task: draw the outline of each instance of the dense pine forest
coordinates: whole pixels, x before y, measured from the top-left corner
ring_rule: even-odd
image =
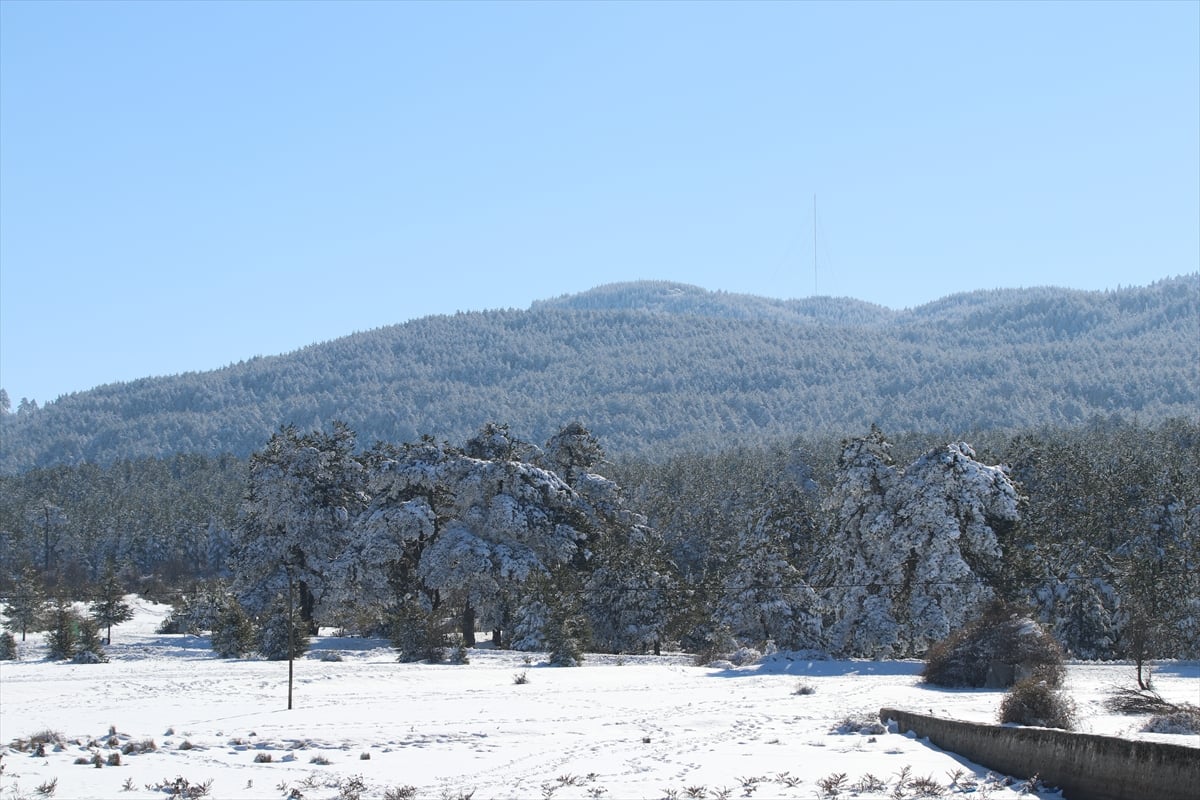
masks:
[[[425,318],[308,347],[288,355],[256,358],[215,371],[147,379],[71,394],[39,406],[35,399],[14,397],[15,410],[0,415],[0,473],[16,473],[30,468],[194,453],[248,456],[283,423],[311,430],[342,420],[365,441],[406,442],[425,434],[461,442],[487,420],[502,420],[521,438],[542,442],[567,420],[584,420],[614,456],[660,459],[671,455],[759,445],[797,435],[847,436],[876,424],[892,433],[939,433],[948,438],[972,431],[1072,425],[1115,414],[1150,422],[1196,413],[1200,351],[1200,276],[1193,275],[1108,293],[1054,289],[1002,290],[958,295],[903,312],[830,297],[788,301],[711,292],[667,282],[622,284],[535,304],[525,311],[487,311]]]
[[[403,656],[425,658],[454,632],[467,645],[481,629],[504,647],[550,650],[569,662],[584,649],[641,653],[669,646],[710,653],[777,648],[866,657],[918,656],[997,599],[1029,608],[1072,655],[1084,658],[1200,657],[1200,416],[1197,412],[1200,277],[1192,276],[1119,292],[1007,291],[962,295],[904,313],[841,300],[778,301],[711,293],[673,284],[628,284],[535,304],[530,310],[430,318],[216,371],[111,386],[4,413],[0,502],[0,590],[13,610],[45,607],[52,598],[108,597],[127,589],[176,603],[175,629],[210,631],[221,655],[245,653],[252,626],[275,641],[257,648],[278,654],[282,597],[292,595],[305,628],[391,636]]]
[[[566,425],[539,447],[490,422],[458,445],[429,438],[362,447],[346,425],[304,432],[285,426],[247,459],[196,455],[37,469],[0,479],[0,572],[7,597],[87,596],[115,577],[125,588],[178,603],[184,629],[209,630],[222,611],[269,619],[289,583],[299,588],[301,613],[308,622],[360,633],[423,632],[401,648],[420,656],[430,630],[494,630],[497,643],[518,648],[549,648],[555,635],[601,651],[638,652],[666,645],[713,652],[772,647],[874,657],[917,655],[995,598],[1030,607],[1073,655],[1086,658],[1200,656],[1200,420],[1174,419],[1150,425],[1111,418],[1082,426],[982,434],[972,443],[908,435],[891,440],[877,427],[843,440],[808,438],[669,458],[608,460],[601,442],[579,423]]]

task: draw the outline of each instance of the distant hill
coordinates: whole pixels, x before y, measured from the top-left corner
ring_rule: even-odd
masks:
[[[0,471],[11,473],[37,466],[189,452],[246,454],[258,448],[284,422],[311,429],[341,418],[357,431],[361,441],[409,441],[425,433],[459,442],[487,421],[506,422],[519,435],[541,443],[564,423],[578,419],[590,427],[613,455],[663,455],[804,434],[859,434],[875,422],[889,432],[930,433],[1074,424],[1098,415],[1122,415],[1147,420],[1197,415],[1200,360],[1200,275],[1192,275],[1107,293],[1044,288],[966,293],[901,312],[849,299],[776,300],[656,281],[608,285],[580,294],[536,302],[526,311],[485,311],[424,318],[313,345],[286,355],[256,358],[217,370],[113,384],[63,397],[30,414],[0,416]]]

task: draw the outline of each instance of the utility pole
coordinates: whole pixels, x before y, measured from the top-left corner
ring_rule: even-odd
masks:
[[[294,587],[290,563],[287,568],[288,586],[288,695],[287,706],[288,710],[292,710],[293,706],[294,642]]]

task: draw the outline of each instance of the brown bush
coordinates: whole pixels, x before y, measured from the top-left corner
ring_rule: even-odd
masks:
[[[979,617],[932,646],[926,655],[926,664],[921,674],[925,682],[946,687],[983,687],[988,685],[988,671],[993,665],[1004,666],[1010,674],[999,685],[1011,685],[1019,680],[1023,670],[1026,677],[1035,677],[1053,686],[1060,685],[1064,677],[1063,651],[1059,643],[1020,609],[1000,602],[993,602]]]
[[[1074,703],[1066,696],[1052,688],[1047,682],[1036,678],[1030,678],[1016,684],[1005,696],[1000,706],[999,721],[1004,723],[1073,730],[1075,712]]]

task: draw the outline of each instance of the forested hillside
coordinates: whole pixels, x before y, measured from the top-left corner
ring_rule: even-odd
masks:
[[[830,297],[789,302],[706,291],[678,284],[640,283],[605,286],[587,293],[534,303],[529,310],[485,311],[430,317],[346,337],[281,356],[255,358],[218,370],[113,384],[59,398],[38,409],[30,402],[0,416],[0,472],[13,474],[33,467],[190,453],[248,455],[284,423],[316,429],[338,418],[355,430],[361,441],[410,441],[422,434],[459,441],[488,419],[507,423],[520,437],[540,442],[568,420],[583,420],[614,455],[655,457],[766,442],[796,434],[845,435],[878,424],[890,432],[949,432],[1077,424],[1096,416],[1123,415],[1149,421],[1196,414],[1200,333],[1200,276],[1193,275],[1108,293],[1054,289],[1002,290],[957,295],[905,312]]]
[[[971,443],[909,436],[892,440],[876,427],[844,441],[799,439],[774,446],[613,463],[583,425],[570,424],[539,446],[518,440],[503,426],[488,424],[460,445],[425,438],[361,449],[349,428],[305,432],[285,427],[246,460],[189,456],[32,470],[0,479],[0,598],[93,597],[112,575],[122,588],[178,602],[180,627],[209,630],[217,610],[242,608],[261,622],[279,617],[272,605],[295,580],[303,618],[363,633],[400,629],[420,634],[397,645],[420,658],[427,624],[471,638],[475,630],[492,631],[511,647],[541,649],[579,622],[574,635],[589,648],[637,653],[664,642],[700,653],[775,646],[871,657],[918,654],[996,599],[1028,606],[1070,652],[1083,658],[1197,656],[1200,645],[1200,421],[1178,419],[1150,425],[1108,419],[1077,427],[982,435]]]

